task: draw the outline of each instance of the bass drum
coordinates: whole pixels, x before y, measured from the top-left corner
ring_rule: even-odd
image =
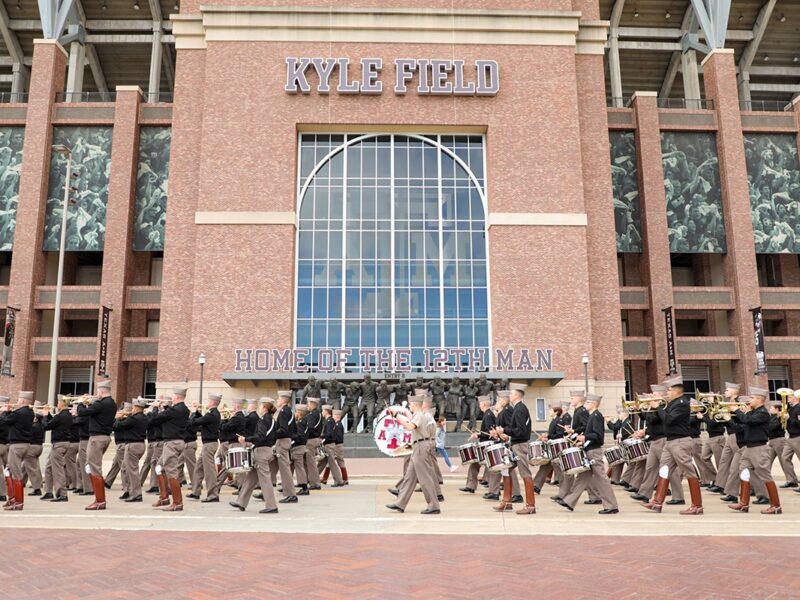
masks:
[[[383,454],[392,457],[400,457],[412,454],[412,445],[411,432],[402,426],[394,414],[390,414],[388,409],[384,409],[378,416],[374,430],[374,440],[377,447]],[[403,414],[410,419],[412,414],[406,409],[395,405],[392,409]]]

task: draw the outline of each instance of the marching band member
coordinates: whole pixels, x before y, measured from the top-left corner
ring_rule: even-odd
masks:
[[[490,440],[490,432],[495,426],[494,413],[490,410],[491,404],[491,398],[488,396],[480,396],[478,399],[480,409],[483,415],[480,431],[476,433],[472,433],[469,439],[472,441],[484,442]],[[480,463],[476,462],[469,465],[465,487],[460,488],[460,492],[473,493],[476,491],[478,483],[478,475],[481,467]],[[498,491],[499,487],[499,475],[494,473],[490,473],[490,485],[489,492],[483,496],[485,499],[489,495],[498,496],[492,499],[499,499]],[[496,474],[498,477],[491,477]]]
[[[294,470],[298,488],[297,495],[309,495],[308,482],[305,465],[306,445],[309,426],[307,420],[308,410],[308,406],[304,404],[297,404],[295,407],[295,414],[294,416],[296,425],[295,432],[292,436],[292,443],[290,456],[292,469]]]
[[[602,397],[594,394],[587,394],[586,401],[588,416],[583,433],[578,435],[576,441],[583,444],[587,460],[591,461],[591,468],[577,475],[569,493],[565,498],[555,501],[572,512],[582,493],[593,483],[598,495],[602,502],[603,507],[598,514],[615,514],[619,512],[615,494],[606,474],[602,450],[604,438],[605,426],[604,418],[598,410]]]
[[[124,499],[128,498],[126,480],[127,476],[123,471],[125,447],[126,439],[124,431],[120,432],[115,429],[117,421],[130,413],[132,409],[132,403],[125,402],[121,410],[118,411],[115,417],[115,426],[112,430],[115,444],[115,453],[112,465],[105,477],[104,484],[107,489],[111,489],[117,475],[121,473],[122,477],[123,490],[125,491],[120,499]],[[137,467],[137,475],[138,473],[138,465]]]
[[[239,444],[249,443],[253,445],[254,468],[245,474],[238,496],[235,501],[231,501],[230,505],[243,512],[246,508],[257,483],[261,486],[261,496],[265,504],[265,508],[260,510],[259,514],[273,514],[278,512],[271,478],[270,465],[276,440],[276,426],[273,416],[275,412],[275,399],[264,397],[258,400],[258,412],[259,418],[254,435],[247,437],[240,435],[236,438]]]
[[[222,399],[222,394],[209,393],[207,403],[208,409],[204,415],[200,413],[199,406],[193,404],[194,412],[190,417],[190,424],[199,429],[202,445],[200,459],[196,461],[195,471],[192,477],[192,492],[186,497],[198,500],[200,499],[203,482],[205,480],[207,495],[203,502],[219,502],[218,489],[216,485],[217,473],[215,458],[219,445],[219,441],[221,416],[218,407]],[[217,495],[211,495],[216,489]]]
[[[140,461],[145,452],[145,440],[147,435],[148,417],[144,414],[144,410],[147,406],[147,400],[140,397],[133,400],[130,414],[116,421],[114,427],[117,433],[124,432],[125,437],[124,454],[122,460],[123,468],[127,474],[127,481],[123,500],[129,503],[142,502],[142,481],[138,474]]]
[[[45,431],[51,431],[51,450],[46,464],[45,477],[45,493],[40,499],[55,502],[68,502],[67,489],[67,465],[66,458],[70,443],[70,436],[72,424],[72,414],[67,410],[63,396],[58,396],[57,412],[53,417],[50,413],[50,406],[45,406],[44,411],[43,424]]]
[[[718,474],[722,453],[726,443],[725,434],[725,424],[716,420],[706,412],[701,418],[706,427],[707,438],[703,444],[701,454],[701,460],[706,466],[707,472],[713,473],[713,477],[708,488],[712,492],[719,478]]]
[[[588,420],[588,410],[584,407],[585,397],[585,392],[582,390],[572,390],[570,393],[570,405],[573,409],[573,414],[571,420],[571,424],[564,424],[562,428],[566,434],[572,437],[582,434],[584,432],[586,423]],[[557,495],[550,498],[554,500],[561,499],[568,495],[575,480],[575,476],[564,474],[563,479],[559,487],[559,491]],[[597,497],[592,484],[590,483],[589,488],[588,499],[583,503],[588,504],[600,504],[601,500]]]
[[[733,461],[739,450],[735,433],[735,429],[738,425],[733,421],[724,421],[724,427],[727,434],[725,440],[725,444],[717,461],[717,474],[714,481],[714,485],[709,487],[709,491],[716,493],[724,493]],[[740,389],[741,385],[726,381],[724,395],[725,402],[738,402]]]
[[[552,482],[559,482],[563,478],[563,474],[559,461],[550,461],[548,464],[540,466],[534,478],[534,489],[535,493],[540,493],[548,476],[552,476]],[[561,429],[558,424],[569,424],[562,420],[564,412],[560,405],[555,404],[550,407],[550,414],[551,420],[548,427],[548,432],[540,436],[541,440],[546,443],[551,439],[558,439],[561,435]]]
[[[792,461],[792,455],[795,454],[800,458],[800,400],[797,393],[791,395],[787,398],[788,404],[788,409],[787,428],[788,438],[786,446],[784,450],[784,460]],[[800,493],[800,488],[793,491]]]
[[[88,406],[78,405],[73,408],[73,416],[88,418],[89,438],[86,450],[86,471],[89,475],[94,493],[95,501],[85,508],[87,510],[106,510],[105,489],[105,483],[102,472],[102,464],[103,456],[111,441],[110,434],[113,428],[117,407],[116,403],[110,394],[111,390],[111,381],[102,381],[97,386],[98,397]]]
[[[621,406],[617,408],[617,418],[607,422],[607,427],[613,433],[613,438],[617,444],[622,448],[622,442],[630,436],[632,432],[632,428],[630,415]],[[618,485],[622,485],[622,474],[626,464],[623,463],[610,468],[608,474],[611,484]]]
[[[45,436],[45,433],[42,421],[43,415],[43,410],[47,403],[41,400],[36,400],[33,407],[34,413],[34,420],[31,431],[31,442],[25,457],[24,464],[24,468],[27,479],[29,480],[33,489],[29,496],[42,496],[41,490],[43,481],[42,472],[39,460],[42,454]]]
[[[173,388],[172,405],[153,417],[151,422],[161,426],[162,436],[164,443],[163,451],[156,469],[156,473],[159,486],[159,498],[152,506],[167,512],[179,512],[183,510],[182,495],[178,467],[183,455],[185,432],[189,417],[189,410],[184,403],[187,390],[183,388]],[[168,499],[171,491],[172,503]]]
[[[632,464],[629,463],[626,467],[622,477],[622,484],[625,490],[632,493],[637,494],[640,486],[644,478],[646,465],[646,461],[638,461]],[[641,414],[630,415],[630,434],[628,437],[643,437],[647,434],[643,429],[643,420]],[[636,433],[641,430],[640,434]]]
[[[700,475],[701,487],[709,487],[713,481],[716,474],[715,470],[706,463],[702,458],[703,448],[703,443],[701,439],[701,427],[704,420],[704,414],[699,411],[691,414],[689,426],[690,436],[693,443],[692,457],[697,470]],[[690,407],[701,406],[700,402],[694,399],[690,399]]]
[[[197,439],[199,428],[197,424],[192,422],[190,413],[190,419],[186,426],[184,441],[184,449],[180,460],[179,473],[181,484],[187,483],[190,490],[193,488],[194,480],[194,474],[197,467]]]
[[[0,417],[0,424],[6,424],[9,428],[8,437],[9,441],[8,464],[5,474],[8,491],[8,499],[3,508],[9,511],[22,511],[24,506],[23,462],[27,452],[31,437],[31,430],[34,418],[34,414],[31,408],[34,398],[34,393],[29,391],[21,391],[18,396],[17,407],[12,410],[10,404],[5,405],[3,413]]]
[[[217,456],[221,467],[218,473],[213,489],[207,489],[207,498],[202,502],[217,502],[219,498],[219,492],[223,484],[229,477],[225,463],[228,451],[232,447],[239,447],[238,436],[245,434],[245,416],[242,410],[244,399],[233,399],[231,404],[233,413],[229,419],[221,421],[219,429],[219,439],[220,443]]]
[[[422,406],[423,397],[412,395],[409,399],[409,407],[412,413],[411,419],[396,411],[390,410],[405,429],[411,431],[413,451],[407,474],[402,486],[397,500],[392,504],[386,505],[388,509],[403,513],[412,497],[418,480],[428,506],[420,514],[437,514],[441,513],[434,483],[434,476],[428,456],[434,443],[433,438],[435,434],[435,423],[432,416]]]
[[[521,459],[517,461],[517,468],[524,484],[525,490],[525,507],[515,512],[520,515],[536,513],[535,502],[534,480],[527,459],[529,442],[531,437],[530,418],[529,411],[523,400],[527,386],[520,384],[510,383],[510,402],[512,406],[512,416],[510,424],[504,427],[498,427],[497,431],[501,438],[510,442],[511,450]],[[504,496],[506,495],[505,488],[507,482],[504,479]]]
[[[770,468],[771,464],[768,445],[770,416],[765,404],[770,391],[757,387],[750,387],[751,397],[748,410],[739,409],[731,415],[725,415],[726,420],[732,419],[742,425],[744,432],[744,442],[745,446],[742,450],[739,465],[741,469],[740,478],[740,494],[738,502],[729,506],[732,510],[740,512],[748,512],[749,506],[751,474],[755,475],[765,484],[769,499],[769,507],[761,511],[762,514],[782,514],[777,486],[772,477]]]
[[[289,406],[292,396],[291,391],[278,391],[278,408],[276,418],[276,436],[277,440],[270,466],[274,477],[276,473],[280,471],[281,486],[284,496],[279,503],[294,503],[298,501],[290,467],[291,461],[290,456],[292,441],[292,437],[295,433],[296,427],[294,416]]]
[[[158,480],[157,481],[156,467],[161,458],[164,445],[161,425],[153,420],[156,415],[166,407],[166,401],[163,395],[160,395],[155,402],[152,403],[148,410],[148,428],[147,435],[148,447],[146,459],[147,463],[147,471],[141,475],[143,479],[146,473],[150,473],[150,483],[146,493],[159,493]]]
[[[0,469],[4,471],[4,476],[0,478],[0,501],[5,502],[8,500],[7,496],[13,497],[14,492],[13,487],[9,488],[8,483],[9,477],[5,476],[5,472],[8,467],[8,441],[9,426],[2,418],[11,398],[4,396],[0,396]]]
[[[322,414],[319,408],[320,404],[320,399],[316,397],[308,397],[306,400],[309,410],[306,420],[308,424],[305,459],[306,465],[306,472],[309,483],[309,490],[317,490],[321,489],[320,476],[317,466],[317,450],[321,443],[321,439],[323,424],[323,419]]]
[[[637,493],[630,497],[644,503],[649,503],[655,490],[659,475],[662,456],[666,443],[665,424],[661,413],[658,409],[660,399],[664,398],[668,391],[667,387],[662,385],[650,385],[655,399],[650,402],[650,411],[645,413],[646,429],[636,433],[633,437],[643,437],[647,435],[650,446],[649,453],[646,461],[643,479]],[[673,505],[683,505],[685,502],[679,470],[672,469],[668,475],[670,488],[672,492],[672,498],[666,504]]]
[[[771,417],[770,421],[769,438],[768,446],[770,450],[770,466],[777,458],[787,480],[779,487],[786,488],[797,487],[797,478],[792,461],[792,453],[786,453],[786,448],[789,447],[788,440],[786,436],[786,430],[781,419],[782,402],[777,400],[768,402],[768,407]]]
[[[79,450],[80,438],[80,424],[75,422],[76,420],[73,416],[71,419],[72,423],[70,428],[68,437],[69,445],[65,459],[66,465],[67,490],[72,491],[76,490],[78,481],[81,481],[77,476],[77,458]],[[71,415],[70,407],[66,405],[66,399],[62,396],[64,400],[67,413]]]
[[[343,487],[344,485],[340,468],[334,453],[334,447],[337,436],[335,432],[336,426],[336,422],[332,414],[333,409],[331,405],[325,404],[322,408],[324,423],[322,434],[322,443],[325,453],[325,458],[319,462],[318,469],[325,465],[325,472],[322,477],[322,483],[327,484],[327,477],[329,473],[333,476],[334,482],[333,487]]]
[[[642,503],[644,507],[654,512],[661,512],[670,482],[669,474],[674,471],[679,471],[688,482],[692,505],[679,513],[683,515],[703,515],[701,488],[692,461],[692,455],[694,446],[689,427],[691,418],[690,403],[683,393],[684,389],[682,377],[678,376],[665,381],[668,388],[666,399],[667,403],[666,407],[658,407],[657,413],[660,420],[664,425],[664,431],[666,439],[659,463],[659,476],[654,497],[650,502]]]
[[[510,404],[510,390],[503,389],[497,392],[497,402],[498,408],[497,425],[492,433],[495,440],[501,441],[500,429],[510,427],[513,417],[513,409]],[[495,510],[513,510],[513,503],[523,502],[520,488],[519,479],[515,468],[510,469],[501,471],[503,486],[504,498],[505,494],[506,477],[508,477],[511,488],[511,494],[510,499],[507,504],[503,498]]]
[[[342,481],[343,485],[349,485],[348,473],[344,458],[343,443],[344,445],[344,430],[342,422],[344,411],[333,408],[332,415],[334,421],[333,436],[333,443],[334,459],[342,475]]]
[[[434,445],[429,457],[431,468],[434,474],[434,484],[437,497],[440,502],[444,500],[441,488],[444,482],[441,470],[438,461],[434,443]],[[427,411],[434,420],[434,441],[435,443],[435,414],[437,410],[433,398],[426,395],[422,405],[423,410]]]

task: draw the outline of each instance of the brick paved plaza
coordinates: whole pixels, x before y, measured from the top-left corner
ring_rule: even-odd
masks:
[[[354,460],[354,468],[372,475],[355,478],[347,488],[318,491],[296,505],[280,505],[279,515],[258,515],[261,505],[253,500],[244,514],[228,506],[233,490],[225,487],[221,504],[201,504],[187,499],[185,512],[171,516],[151,508],[152,494],[135,506],[118,501],[118,482],[109,493],[109,510],[97,514],[82,510],[90,499],[74,496],[64,505],[27,499],[24,512],[2,514],[0,525],[7,550],[1,569],[4,598],[251,598],[255,597],[330,598],[607,598],[788,598],[800,596],[800,584],[790,570],[780,566],[796,552],[800,521],[800,494],[783,491],[784,515],[764,517],[755,510],[749,514],[731,514],[714,494],[703,493],[707,513],[701,517],[680,517],[677,507],[666,507],[661,515],[649,514],[616,488],[621,514],[603,517],[596,514],[597,507],[580,505],[572,515],[548,499],[555,489],[549,485],[537,499],[539,512],[535,517],[493,513],[490,502],[456,491],[462,484],[461,474],[446,475],[441,516],[418,515],[425,502],[416,494],[404,515],[392,513],[383,507],[393,499],[385,490],[395,481],[389,475],[401,465],[396,461]]]

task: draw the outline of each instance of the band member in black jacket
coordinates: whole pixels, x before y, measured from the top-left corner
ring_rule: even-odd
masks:
[[[591,484],[596,490],[603,504],[599,514],[615,514],[619,512],[615,494],[606,474],[602,450],[605,432],[605,421],[598,409],[602,397],[594,394],[586,395],[587,415],[583,433],[577,436],[576,441],[582,444],[586,459],[590,464],[590,468],[578,474],[569,495],[557,502],[572,512],[580,496]]]
[[[63,502],[68,501],[67,492],[67,454],[69,449],[73,417],[68,409],[67,410],[63,396],[58,399],[57,412],[54,416],[50,414],[50,409],[49,405],[44,408],[44,415],[42,420],[44,431],[51,431],[51,450],[47,462],[45,472],[45,493],[40,500],[50,500],[54,502]]]
[[[524,394],[527,386],[522,384],[510,383],[510,400],[512,407],[511,423],[507,426],[498,428],[501,438],[510,442],[511,449],[517,456],[517,469],[525,487],[525,507],[517,511],[517,514],[535,514],[535,494],[533,477],[527,460],[528,452],[528,446],[531,436],[531,422],[529,410],[524,402]],[[511,494],[511,489],[507,494],[505,488],[507,482],[510,489],[511,481],[504,478],[504,497]],[[509,510],[504,507],[500,510]]]
[[[9,443],[8,466],[10,473],[6,481],[9,492],[8,499],[3,508],[10,511],[22,511],[24,505],[23,464],[31,439],[34,414],[31,406],[34,400],[34,393],[29,391],[21,391],[18,396],[16,407],[12,409],[10,404],[5,405],[0,416],[0,424],[8,426],[8,439]]]
[[[291,461],[290,457],[292,440],[296,427],[294,416],[289,405],[292,395],[291,391],[278,391],[278,405],[276,431],[277,441],[271,467],[273,473],[280,470],[281,485],[284,496],[279,503],[294,503],[298,501],[290,467]]]
[[[254,468],[244,476],[238,497],[235,501],[231,501],[230,505],[242,511],[246,509],[257,482],[261,487],[265,508],[259,511],[260,514],[270,514],[279,512],[275,499],[269,464],[272,458],[274,446],[276,442],[276,424],[273,418],[275,411],[275,401],[267,396],[258,400],[258,413],[259,417],[254,434],[246,437],[241,435],[236,437],[240,444],[253,444],[253,450]]]
[[[161,425],[161,431],[164,442],[164,447],[160,461],[156,467],[156,471],[159,488],[159,498],[152,507],[163,507],[163,511],[172,512],[183,511],[182,496],[178,468],[181,461],[185,444],[186,428],[189,417],[189,410],[185,404],[186,388],[173,388],[172,405],[153,417],[151,422],[157,425]],[[172,502],[170,505],[168,487],[172,494]]]
[[[86,450],[86,457],[87,469],[96,501],[86,507],[86,510],[106,510],[105,489],[105,482],[102,470],[103,455],[109,446],[111,441],[110,435],[113,429],[117,407],[115,400],[111,397],[111,381],[103,381],[97,384],[98,398],[88,406],[80,405],[73,407],[73,416],[88,417],[89,421],[89,438]]]
[[[552,439],[557,439],[563,437],[563,428],[558,424],[569,424],[569,416],[567,412],[566,417],[566,422],[563,409],[559,405],[555,404],[550,407],[550,415],[551,419],[549,424],[547,433],[540,436],[540,440],[545,443]],[[548,476],[552,476],[551,485],[558,485],[563,475],[559,461],[555,460],[551,460],[548,464],[540,466],[534,478],[534,490],[536,494],[540,493]]]
[[[123,463],[128,475],[128,483],[127,496],[123,500],[130,503],[142,501],[142,486],[141,479],[138,475],[139,469],[139,463],[145,451],[145,441],[148,429],[148,417],[143,412],[147,405],[147,401],[140,397],[133,401],[132,411],[130,415],[119,420],[115,424],[115,431],[124,433],[126,441]]]
[[[323,419],[321,411],[319,408],[320,402],[320,398],[308,397],[306,399],[309,411],[306,420],[308,424],[305,459],[306,472],[308,480],[308,486],[310,490],[321,489],[319,472],[317,468],[317,455],[318,449],[321,444],[321,440],[323,425]]]
[[[188,494],[189,498],[200,499],[203,481],[205,480],[207,493],[206,502],[219,502],[219,495],[211,496],[211,492],[216,490],[217,469],[215,463],[215,458],[219,445],[219,441],[221,417],[218,407],[222,399],[222,394],[209,393],[207,403],[207,409],[205,414],[201,414],[199,407],[195,406],[195,411],[190,417],[190,424],[198,428],[202,443],[201,455],[196,465],[192,480],[192,493]]]
[[[304,404],[297,404],[295,407],[295,432],[292,437],[292,443],[290,457],[298,488],[297,495],[309,495],[308,482],[305,465],[306,446],[309,427],[308,418],[308,406]]]
[[[492,403],[490,396],[482,396],[478,398],[479,407],[483,414],[481,426],[479,431],[471,434],[470,441],[485,442],[490,440],[490,433],[497,423],[493,412],[490,408]],[[465,487],[460,488],[460,492],[473,493],[476,491],[478,483],[478,477],[481,466],[481,462],[476,462],[469,465]],[[483,497],[486,499],[499,499],[499,487],[500,477],[499,473],[489,472],[489,490]]]
[[[333,487],[340,487],[344,486],[341,470],[336,460],[335,451],[335,442],[337,435],[335,431],[337,423],[332,415],[333,409],[331,405],[323,405],[322,411],[324,422],[322,433],[322,442],[325,452],[325,460],[321,464],[326,465],[321,482],[327,484],[328,475],[332,474],[334,481]]]
[[[759,478],[766,485],[770,505],[767,509],[761,510],[761,514],[782,514],[777,486],[771,474],[771,460],[768,446],[770,422],[770,416],[765,404],[769,393],[767,389],[755,387],[750,387],[751,397],[748,410],[737,410],[730,418],[742,425],[744,436],[744,446],[739,464],[740,470],[740,495],[739,502],[728,506],[733,510],[740,512],[749,512],[750,482],[751,475]]]

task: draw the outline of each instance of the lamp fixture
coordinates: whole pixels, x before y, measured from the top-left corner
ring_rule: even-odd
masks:
[[[741,22],[745,19],[744,18],[743,14],[740,13],[737,20],[740,22]]]
[[[635,17],[633,18],[637,18],[639,17],[639,13],[638,8],[635,7],[633,16]]]
[[[779,20],[782,24],[783,23],[787,20],[785,14],[782,13],[780,16]]]
[[[105,11],[106,11],[108,7],[107,8],[107,3],[104,1],[101,7],[102,10]]]
[[[763,60],[764,62],[768,62],[770,59],[769,55],[764,55]]]
[[[665,13],[665,19],[669,20],[671,17],[672,16],[668,8],[667,11]]]
[[[133,5],[133,9],[137,11],[140,10],[140,5],[138,1],[139,0],[135,0]]]

